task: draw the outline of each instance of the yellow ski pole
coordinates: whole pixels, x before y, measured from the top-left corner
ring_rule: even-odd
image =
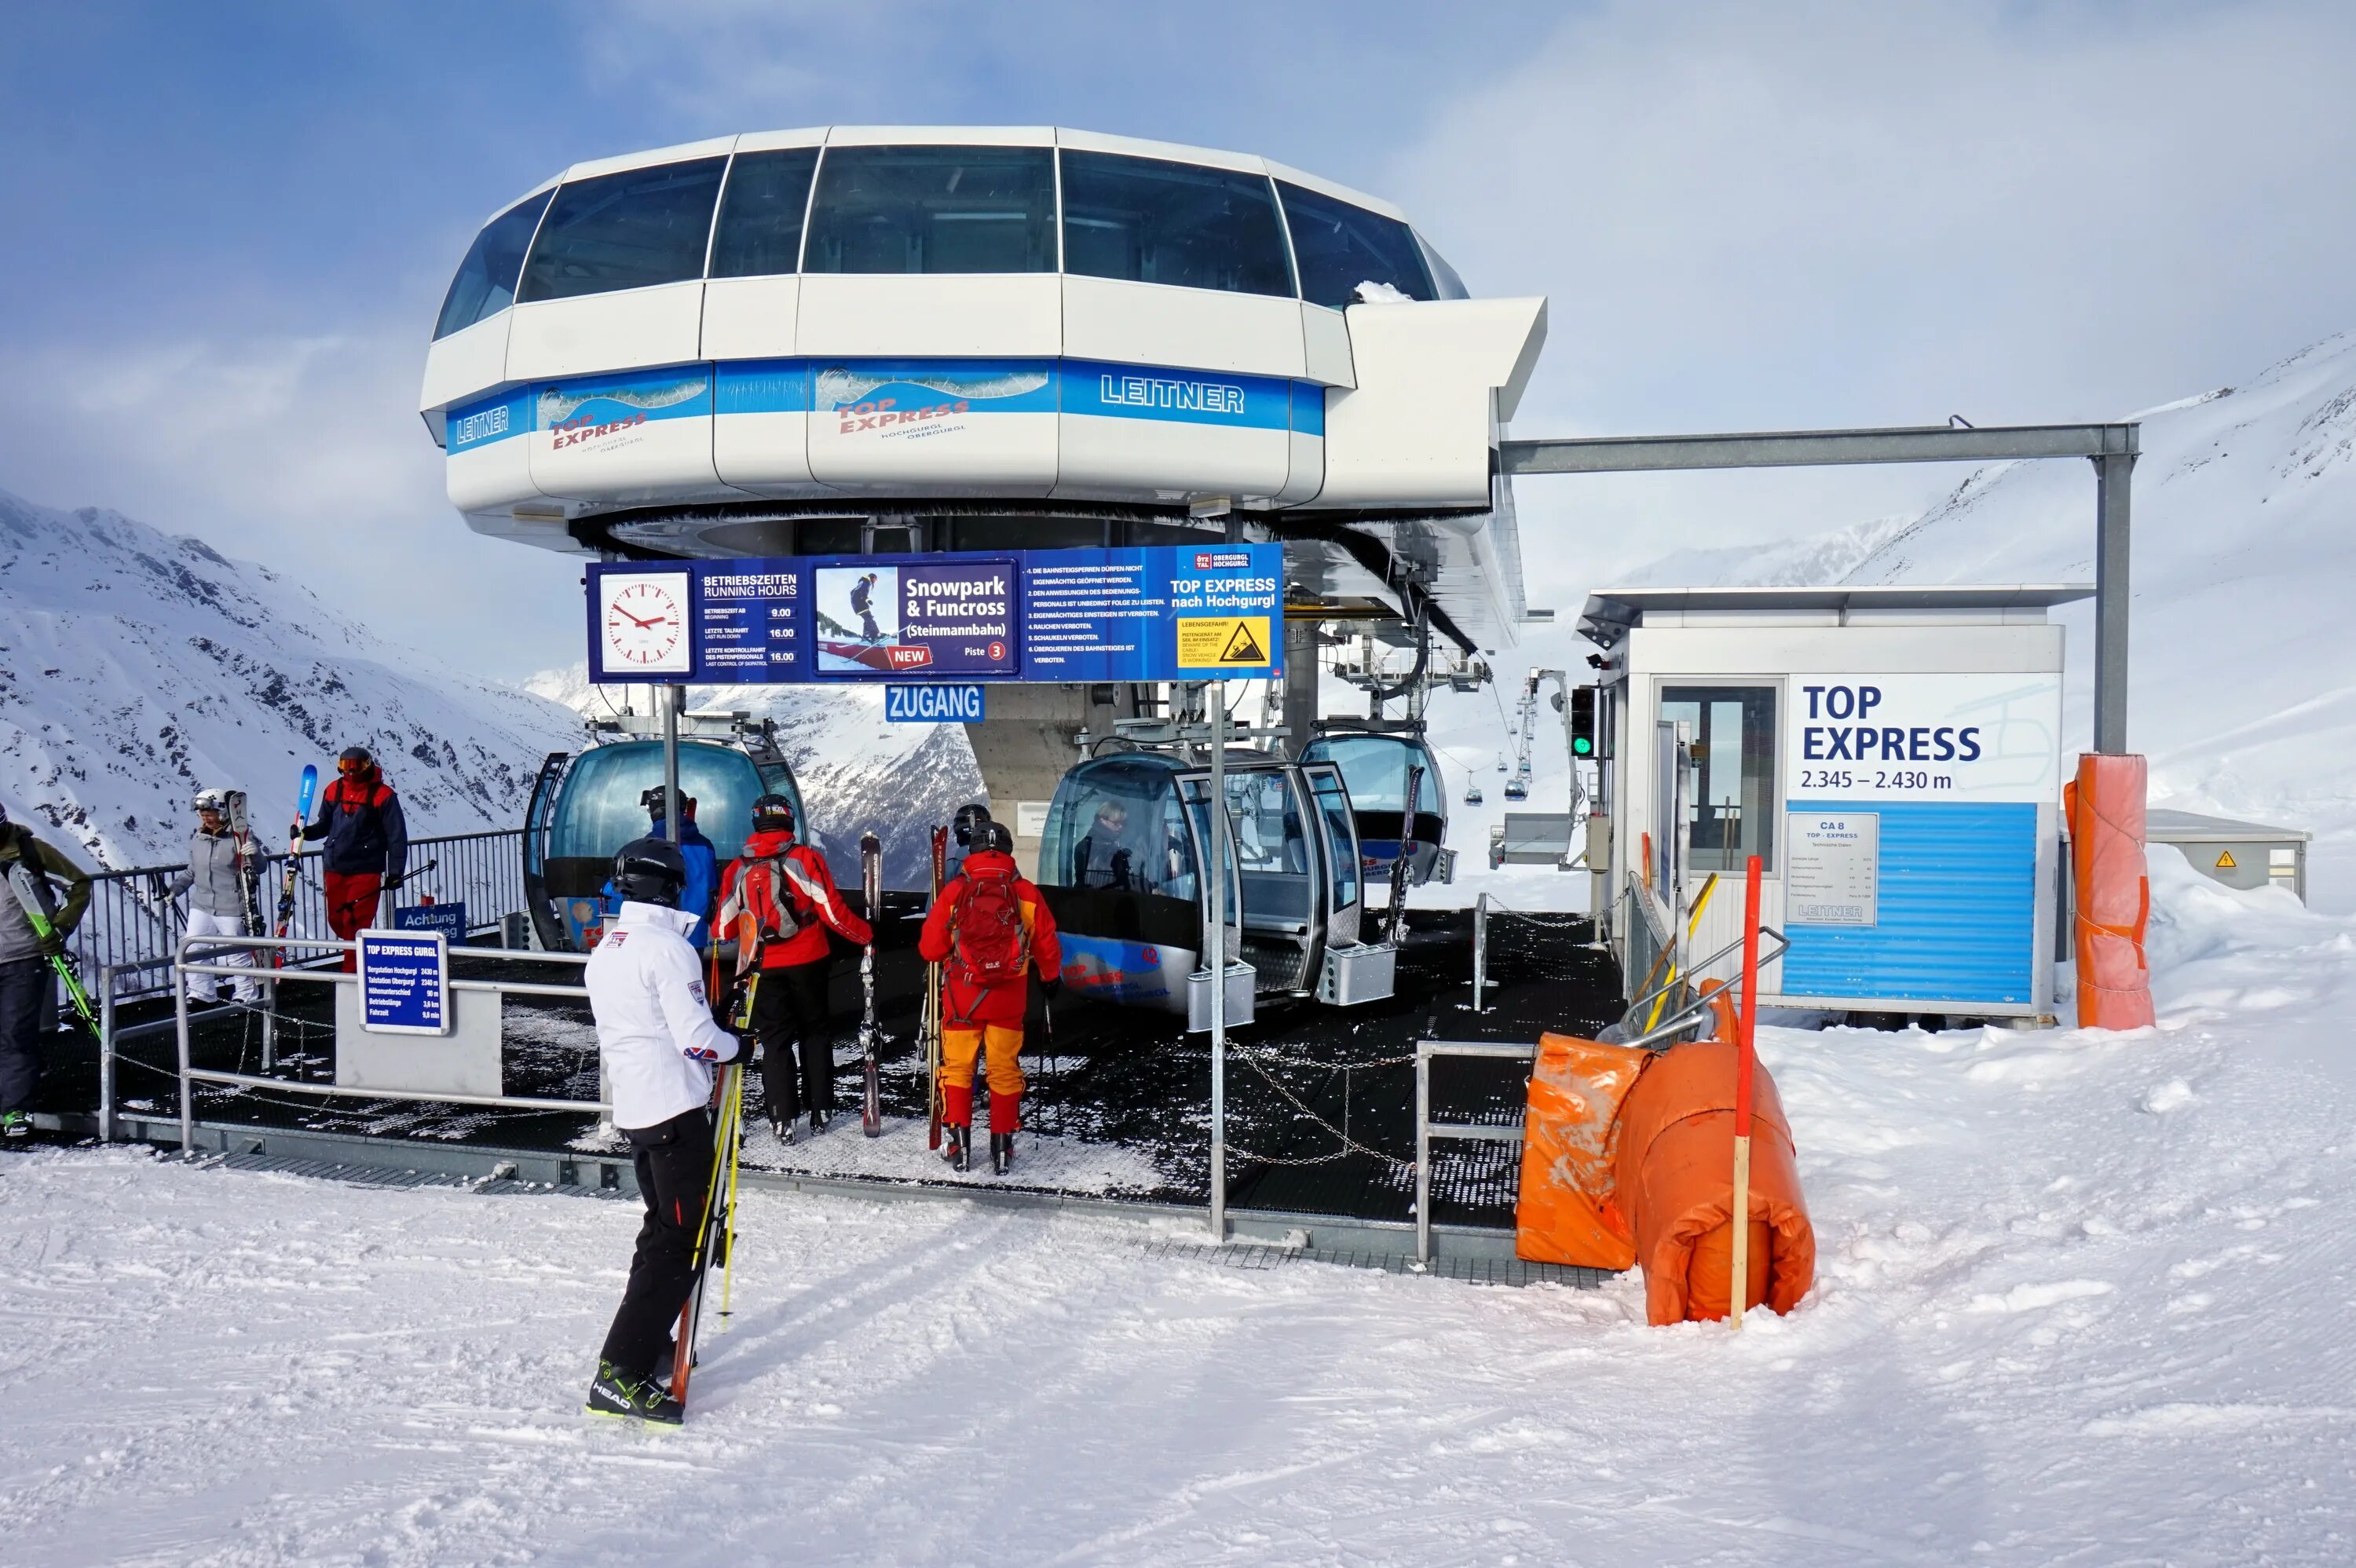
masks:
[[[728,1150],[727,1193],[726,1197],[723,1293],[721,1309],[722,1328],[725,1331],[731,1310],[734,1259],[736,1255],[736,1205],[742,1139],[743,1072],[740,1069],[735,1077],[732,1099],[730,1143]]]
[[[1719,880],[1719,873],[1713,871],[1706,880],[1688,919],[1686,935],[1688,943],[1693,940],[1699,921]],[[1674,987],[1678,976],[1678,968],[1673,962],[1669,966],[1662,992],[1655,999],[1646,1025],[1647,1031],[1656,1025],[1665,1004],[1669,990]]]

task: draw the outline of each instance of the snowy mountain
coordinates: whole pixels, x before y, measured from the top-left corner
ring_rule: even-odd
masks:
[[[217,785],[248,790],[258,821],[274,826],[289,813],[298,770],[357,741],[378,751],[416,836],[518,826],[541,757],[577,743],[578,720],[558,705],[386,641],[268,567],[225,558],[194,537],[173,537],[108,509],[52,510],[0,491],[0,795],[12,817],[36,824],[103,866],[177,861],[193,821],[188,804],[197,788]]]
[[[883,719],[883,687],[864,684],[835,686],[715,686],[689,688],[687,705],[691,710],[740,711],[777,720],[778,735],[836,876],[856,878],[858,837],[873,828],[884,845],[884,885],[903,889],[926,886],[928,865],[924,835],[930,826],[948,822],[958,804],[988,798],[961,725],[891,723]],[[589,717],[611,716],[633,706],[640,713],[654,711],[650,687],[592,687],[583,662],[542,673],[525,682],[526,690]]]

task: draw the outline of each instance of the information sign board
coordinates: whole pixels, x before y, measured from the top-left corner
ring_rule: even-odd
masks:
[[[1794,811],[1788,814],[1786,920],[1794,924],[1871,927],[1879,923],[1879,814],[1871,812],[1825,812]]]
[[[399,908],[393,912],[393,928],[397,931],[430,931],[441,933],[447,943],[463,945],[468,931],[466,905],[463,901],[423,904]]]
[[[953,685],[894,684],[884,687],[884,716],[887,721],[924,723],[948,722],[982,722],[985,716],[985,687],[978,682]]]
[[[369,1032],[445,1035],[450,1029],[448,944],[440,932],[388,932],[370,929],[358,933],[359,970],[363,1029]]]
[[[594,564],[588,571],[590,671],[593,681],[643,680],[654,676],[708,684],[778,684],[835,679],[938,681],[944,677],[1055,683],[1267,677],[1282,672],[1282,546],[1223,544],[1087,549],[700,560],[659,568],[637,562]]]

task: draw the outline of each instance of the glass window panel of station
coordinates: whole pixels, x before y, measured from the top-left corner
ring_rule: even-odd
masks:
[[[1406,223],[1280,180],[1280,188],[1300,275],[1301,297],[1312,303],[1340,308],[1355,302],[1363,283],[1385,283],[1415,300],[1430,300],[1436,295],[1412,230]]]
[[[436,340],[498,314],[512,303],[528,247],[552,190],[530,197],[493,219],[475,239],[452,282],[433,334]]]
[[[1751,854],[1761,855],[1766,869],[1772,872],[1775,815],[1776,690],[1769,687],[1665,686],[1661,691],[1660,720],[1688,724],[1693,762],[1689,871],[1741,875]]]
[[[1115,767],[1089,769],[1065,789],[1042,840],[1041,879],[1046,885],[1150,893],[1192,899],[1192,849],[1177,804],[1173,777],[1165,770]]]
[[[1359,856],[1352,851],[1356,839],[1350,800],[1337,773],[1318,770],[1306,774],[1333,851],[1333,881],[1330,891],[1330,910],[1336,913],[1358,901]]]
[[[819,155],[817,148],[791,148],[736,155],[729,169],[713,239],[710,276],[724,277],[789,274],[798,271],[809,190]]]
[[[1270,181],[1265,176],[1150,158],[1067,150],[1061,157],[1064,222],[1064,270],[1068,273],[1220,291],[1290,297],[1295,293]]]
[[[637,169],[565,183],[558,189],[526,266],[519,297],[523,303],[567,298],[701,278],[725,158],[712,157]]]
[[[1465,299],[1471,296],[1459,273],[1437,251],[1427,239],[1418,233],[1423,258],[1434,283],[1434,298],[1441,300]]]
[[[811,273],[1021,273],[1055,271],[1054,153],[1048,148],[953,146],[862,146],[828,149],[819,165],[802,267]]]

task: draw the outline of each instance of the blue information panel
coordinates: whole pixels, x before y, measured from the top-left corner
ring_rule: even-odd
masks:
[[[1267,677],[1282,672],[1282,546],[1266,543],[862,557],[776,558],[592,565],[587,581],[591,678],[600,682],[662,677],[709,684],[766,684],[846,680],[1091,682]]]
[[[466,905],[460,901],[396,908],[393,916],[393,928],[397,931],[428,931],[441,933],[448,944],[464,944],[468,931]]]
[[[358,934],[363,1028],[370,1032],[444,1035],[450,1031],[447,943],[440,932],[391,932],[366,929]]]
[[[956,685],[894,684],[884,687],[884,716],[887,721],[925,723],[937,722],[982,722],[985,717],[985,687],[979,682]]]

